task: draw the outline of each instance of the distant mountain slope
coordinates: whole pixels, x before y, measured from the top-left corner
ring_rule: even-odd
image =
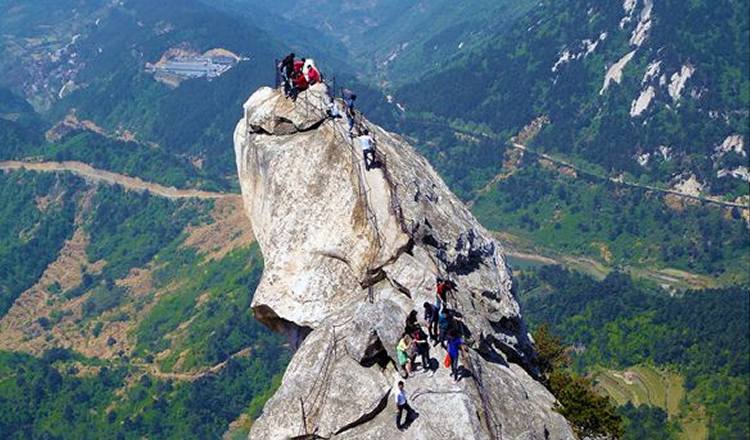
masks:
[[[658,439],[747,439],[750,434],[750,406],[748,378],[750,371],[750,301],[746,284],[719,290],[695,290],[683,295],[669,296],[634,282],[627,276],[616,272],[599,281],[557,266],[546,266],[533,271],[525,271],[516,278],[528,320],[537,325],[545,323],[569,345],[576,348],[570,352],[577,367],[595,373],[603,366],[608,369],[645,371],[637,365],[665,368],[672,374],[678,373],[685,376],[685,394],[666,407],[672,407],[669,421],[664,413],[660,423],[647,423],[631,407],[627,416],[631,421],[626,428],[625,440]],[[642,396],[646,399],[658,399],[661,385],[653,383],[640,384],[651,388]],[[624,384],[637,385],[640,378],[632,373],[624,373]],[[674,435],[658,431],[659,425]],[[645,411],[649,406],[641,404],[638,411]]]
[[[500,34],[418,82],[401,87],[394,94],[413,116],[426,112],[449,121],[483,123],[496,132],[516,132],[543,115],[548,121],[531,144],[536,148],[600,166],[606,172],[627,172],[638,178],[671,184],[687,181],[692,174],[704,193],[734,195],[747,192],[747,170],[750,93],[748,38],[750,34],[748,1],[680,2],[661,0],[599,1],[579,0],[568,2],[541,2],[517,22],[510,32]]]
[[[248,310],[263,264],[238,197],[210,200],[188,199],[172,200],[111,185],[93,185],[67,173],[0,172],[0,197],[3,201],[0,223],[0,351],[0,430],[5,438],[175,438],[194,439],[219,438],[237,418],[256,417],[274,386],[273,377],[281,372],[289,356],[283,342],[254,319]]]
[[[33,109],[25,100],[6,89],[0,88],[0,156],[21,154],[29,146],[38,144],[43,141],[42,131],[43,123]]]
[[[89,119],[109,131],[126,132],[141,140],[154,142],[172,152],[197,158],[210,171],[228,173],[233,162],[228,140],[243,98],[260,85],[273,82],[272,59],[282,53],[281,46],[245,18],[240,19],[216,10],[197,1],[175,1],[153,2],[142,0],[129,0],[117,3],[101,2],[101,8],[80,8],[77,2],[65,0],[54,8],[41,9],[31,4],[3,4],[0,12],[18,20],[18,27],[11,27],[0,48],[21,67],[4,69],[4,81],[37,105],[53,121],[61,119],[74,108],[80,119]],[[203,78],[185,81],[176,89],[155,81],[153,75],[145,71],[146,63],[155,63],[172,47],[201,52],[221,47],[248,58],[220,77],[210,81]],[[54,41],[36,46],[25,40],[24,30],[32,29],[37,39]],[[42,18],[31,19],[35,12]]]
[[[381,81],[403,84],[420,77],[425,73],[460,55],[478,43],[494,37],[533,5],[534,1],[482,0],[465,1],[371,0],[366,2],[346,0],[328,0],[311,3],[291,0],[271,1],[264,0],[263,5],[272,11],[294,22],[315,28],[328,39],[342,42],[349,51],[351,58],[356,61],[353,65],[364,79],[373,83]],[[226,0],[249,5],[249,0]]]

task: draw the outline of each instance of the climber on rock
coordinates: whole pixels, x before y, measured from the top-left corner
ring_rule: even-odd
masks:
[[[293,87],[291,96],[292,100],[296,100],[299,93],[308,89],[309,85],[305,77],[301,73],[295,72],[293,75]]]
[[[356,119],[356,111],[354,107],[354,104],[357,98],[356,94],[350,93],[352,92],[348,90],[344,90],[344,96],[345,110],[349,125],[349,133],[350,137],[353,137],[353,131]]]
[[[303,68],[306,62],[306,58],[302,58],[301,60],[294,61],[293,64],[293,72],[296,73],[303,74]]]
[[[308,81],[311,86],[317,83],[321,83],[321,77],[319,72],[315,67],[314,65],[310,64],[307,68],[307,77]]]
[[[440,278],[436,278],[436,306],[439,310],[443,308],[443,306],[447,307],[447,294],[450,289],[450,285],[447,280],[444,280]]]
[[[444,344],[447,338],[448,333],[451,328],[452,324],[452,318],[451,313],[447,306],[443,305],[440,310],[438,314],[438,326],[439,330],[438,341],[434,345],[440,344],[441,346],[445,347]]]
[[[401,373],[402,377],[406,378],[411,372],[411,358],[410,353],[413,349],[413,339],[404,331],[396,347],[398,366]]]
[[[416,418],[417,414],[410,406],[407,401],[406,394],[404,389],[405,385],[403,381],[398,381],[398,391],[396,394],[397,414],[396,415],[396,426],[399,430],[403,430],[410,422],[412,420]],[[401,421],[403,411],[406,411],[406,418],[403,425]]]
[[[287,78],[291,78],[291,75],[294,69],[295,59],[295,53],[290,53],[281,61],[280,65]]]
[[[338,104],[334,98],[330,98],[330,101],[328,105],[327,112],[328,117],[329,117],[333,119],[338,119],[342,118],[342,114],[340,108]]]
[[[292,90],[291,83],[292,74],[294,69],[294,61],[295,55],[294,53],[290,53],[279,63],[278,68],[278,73],[283,83],[285,95],[289,96]]]
[[[418,324],[418,315],[416,310],[412,310],[409,314],[406,319],[405,328],[405,332],[406,332],[411,335],[412,335],[415,328]]]
[[[434,305],[428,302],[423,303],[424,311],[424,319],[427,323],[428,329],[428,333],[431,340],[436,341],[438,340],[438,317],[439,309]]]
[[[454,379],[454,383],[458,382],[460,378],[459,371],[459,355],[461,351],[465,350],[465,346],[461,337],[456,329],[451,329],[447,336],[448,350],[447,348],[451,371],[451,375]]]
[[[420,324],[415,322],[415,323],[411,328],[412,332],[411,334],[413,339],[417,354],[420,358],[423,371],[432,371],[430,359],[430,345],[426,334]]]
[[[365,129],[359,137],[360,142],[362,147],[364,162],[366,171],[369,171],[372,166],[373,168],[376,160],[375,153],[375,142],[374,138],[370,135],[369,130]],[[368,157],[371,159],[368,162]]]

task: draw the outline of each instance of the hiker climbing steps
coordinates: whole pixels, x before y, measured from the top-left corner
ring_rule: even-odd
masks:
[[[404,224],[398,200],[397,192],[387,171],[385,154],[376,150],[377,143],[362,115],[355,107],[357,95],[349,90],[341,89],[341,100],[348,125],[348,132],[345,133],[338,119],[343,119],[338,100],[330,95],[335,89],[335,83],[329,86],[322,78],[313,61],[308,59],[294,60],[295,54],[291,53],[280,62],[276,61],[276,87],[282,89],[287,97],[304,108],[306,113],[314,112],[322,118],[331,119],[334,133],[340,143],[348,145],[351,151],[353,168],[356,175],[359,197],[363,204],[366,219],[371,226],[376,250],[372,252],[370,264],[367,269],[368,278],[375,274],[375,261],[381,251],[384,239],[370,196],[372,190],[364,173],[374,168],[382,168],[385,181],[390,187],[391,201],[390,205],[400,224]],[[308,76],[310,85],[322,82],[328,87],[330,99],[328,106],[322,107],[316,105],[305,92],[309,89],[308,82],[299,79]],[[365,280],[368,290],[368,301],[374,301],[373,282]],[[362,156],[361,161],[358,151],[361,146]]]

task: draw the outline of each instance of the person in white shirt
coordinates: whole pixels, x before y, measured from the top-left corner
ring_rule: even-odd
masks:
[[[398,391],[396,395],[396,401],[398,410],[396,417],[396,425],[399,430],[405,429],[405,425],[401,424],[401,419],[403,411],[406,410],[406,418],[405,423],[408,423],[412,417],[415,413],[408,403],[406,397],[403,381],[398,381]]]
[[[372,136],[369,135],[369,130],[365,129],[359,137],[360,142],[362,147],[363,154],[365,167],[368,172],[375,162],[375,141]],[[371,158],[368,162],[368,155]]]
[[[327,113],[330,118],[334,119],[338,119],[342,118],[342,113],[337,102],[336,102],[334,98],[330,98],[330,103],[329,101]]]

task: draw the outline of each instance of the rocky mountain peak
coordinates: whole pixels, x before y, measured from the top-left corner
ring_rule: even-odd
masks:
[[[427,161],[405,141],[362,118],[357,124],[370,130],[377,143],[378,164],[366,172],[359,139],[349,137],[347,119],[331,119],[325,111],[329,101],[326,86],[318,83],[293,102],[277,90],[262,87],[248,99],[234,135],[236,159],[244,204],[265,260],[265,271],[252,303],[255,316],[271,328],[287,335],[297,350],[279,388],[251,429],[250,439],[315,438],[396,438],[429,439],[462,438],[574,438],[565,419],[551,409],[555,399],[533,378],[536,369],[533,346],[524,325],[501,247],[451,192]],[[436,277],[451,279],[455,287],[448,301],[469,348],[461,360],[464,378],[455,384],[442,364],[446,352],[438,345],[430,350],[436,372],[414,371],[405,382],[409,403],[419,414],[404,433],[397,430],[394,421],[396,383],[401,377],[395,366],[396,348],[410,310],[417,310],[421,318],[424,302],[435,303]]]

